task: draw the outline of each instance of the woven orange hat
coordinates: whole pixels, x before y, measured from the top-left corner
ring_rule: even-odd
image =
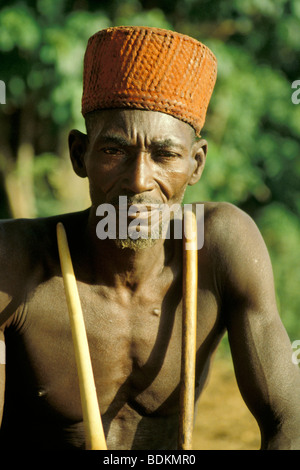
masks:
[[[207,109],[216,79],[216,58],[205,45],[188,36],[163,29],[144,27],[112,27],[94,34],[89,40],[84,60],[84,67],[82,109],[83,116],[92,111],[101,109],[122,108],[127,108],[158,111],[169,114],[191,125],[198,136],[204,124]]]

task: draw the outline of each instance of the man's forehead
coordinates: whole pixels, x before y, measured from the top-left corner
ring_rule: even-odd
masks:
[[[195,137],[195,131],[190,125],[170,115],[155,111],[125,109],[118,109],[114,110],[100,110],[86,117],[88,132],[92,131],[96,139],[109,140],[118,139],[125,142],[138,137],[148,139],[162,145],[175,145],[180,146],[186,141],[194,141]]]

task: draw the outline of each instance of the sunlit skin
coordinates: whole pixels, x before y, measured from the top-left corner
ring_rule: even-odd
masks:
[[[99,240],[96,235],[97,207],[103,203],[116,203],[120,195],[127,195],[130,202],[150,204],[156,202],[170,205],[181,202],[187,186],[200,182],[208,148],[204,139],[196,140],[193,129],[187,124],[171,116],[153,111],[121,110],[107,110],[96,114],[88,123],[88,135],[75,131],[70,131],[69,142],[71,159],[76,174],[89,179],[92,206],[86,211],[44,219],[7,221],[0,224],[0,340],[6,340],[6,393],[4,399],[5,365],[0,365],[1,403],[4,411],[0,437],[0,448],[37,449],[84,449],[84,433],[77,375],[65,297],[56,244],[56,223],[61,220],[66,228],[85,319],[102,419],[109,449],[176,449],[178,420],[181,347],[182,241],[160,238],[150,245],[123,248],[114,240]],[[262,448],[275,449],[300,448],[299,372],[291,359],[292,352],[289,340],[277,312],[272,270],[267,250],[256,225],[246,214],[230,204],[205,202],[205,233],[204,246],[198,253],[198,309],[195,399],[201,395],[215,351],[224,333],[228,333],[237,380],[244,400],[258,421],[262,434]]]

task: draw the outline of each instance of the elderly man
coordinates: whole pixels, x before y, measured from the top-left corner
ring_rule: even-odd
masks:
[[[129,236],[99,237],[98,223],[102,220],[97,211],[104,204],[110,204],[128,227],[136,218],[135,213],[121,213],[120,196],[126,197],[128,206],[134,204],[141,209],[142,218],[149,220],[148,209],[162,204],[169,207],[182,202],[186,187],[199,182],[205,163],[208,143],[199,136],[216,77],[216,60],[207,47],[191,38],[170,31],[140,27],[120,27],[101,31],[90,38],[85,57],[82,111],[86,121],[87,135],[74,130],[69,135],[70,154],[75,173],[89,179],[91,206],[87,211],[43,219],[5,221],[0,226],[0,274],[1,342],[6,344],[6,361],[2,353],[0,403],[3,410],[0,444],[3,449],[79,449],[85,446],[78,380],[56,239],[56,225],[60,220],[66,228],[85,320],[103,425],[109,449],[176,449],[178,430],[182,303],[182,239],[159,232],[160,236],[135,238]],[[225,331],[228,333],[237,379],[243,398],[260,425],[263,449],[300,449],[299,371],[291,359],[292,352],[289,340],[276,309],[272,270],[266,247],[253,221],[244,213],[230,204],[209,202],[204,204],[205,222],[204,246],[198,251],[198,313],[195,398],[199,397],[204,386],[213,355]]]

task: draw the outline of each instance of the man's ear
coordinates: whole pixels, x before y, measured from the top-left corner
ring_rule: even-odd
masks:
[[[189,181],[188,185],[193,185],[197,183],[200,179],[205,166],[207,151],[207,147],[208,145],[206,140],[202,139],[194,143],[193,150],[192,150],[196,164],[195,169]]]
[[[77,130],[71,130],[69,134],[68,140],[70,156],[73,168],[75,172],[79,177],[83,178],[87,177],[86,169],[85,167],[84,156],[86,152],[87,146],[87,136],[81,132]]]

